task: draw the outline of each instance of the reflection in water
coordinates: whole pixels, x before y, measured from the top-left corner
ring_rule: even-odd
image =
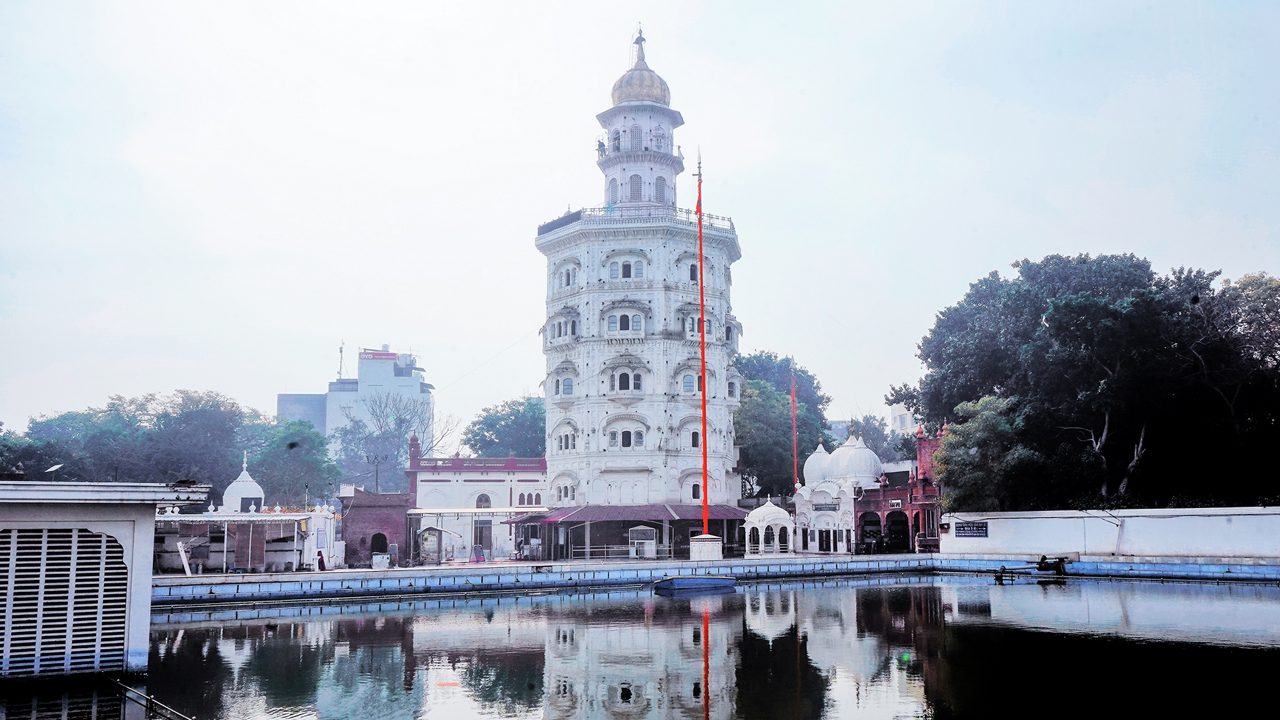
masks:
[[[1039,712],[1150,715],[1161,710],[1185,711],[1188,698],[1212,695],[1217,712],[1249,707],[1280,669],[1280,588],[1251,585],[1209,585],[1076,581],[1047,585],[1024,582],[1003,586],[975,577],[897,577],[822,582],[748,585],[731,595],[666,600],[642,591],[318,606],[154,615],[148,688],[161,700],[200,718],[561,718],[565,717],[690,718],[984,717]],[[30,708],[30,700],[11,697],[11,708]]]

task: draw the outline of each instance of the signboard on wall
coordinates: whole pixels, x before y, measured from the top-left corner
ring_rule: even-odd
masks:
[[[839,503],[828,503],[826,504],[813,504],[813,511],[817,512],[826,511],[839,511]]]
[[[954,528],[954,533],[955,537],[985,538],[988,537],[988,522],[984,521],[978,522],[956,522]]]
[[[391,352],[363,351],[359,353],[359,360],[397,360],[397,353]]]

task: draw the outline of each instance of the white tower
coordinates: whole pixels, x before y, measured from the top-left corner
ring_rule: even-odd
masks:
[[[535,245],[548,259],[547,321],[542,330],[546,357],[547,453],[550,505],[701,503],[701,442],[708,442],[709,502],[726,504],[740,497],[732,416],[743,382],[731,365],[741,328],[730,309],[730,264],[741,256],[733,221],[710,214],[704,217],[707,332],[707,438],[700,437],[697,228],[694,212],[676,207],[676,177],[685,169],[673,132],[684,120],[671,106],[667,83],[646,65],[643,35],[636,38],[635,64],[613,85],[613,106],[596,117],[607,133],[598,143],[598,165],[604,176],[604,207],[582,209],[540,226]]]

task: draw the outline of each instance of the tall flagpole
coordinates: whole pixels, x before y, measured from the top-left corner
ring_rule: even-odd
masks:
[[[702,178],[700,154],[699,152],[697,179],[697,203],[696,207],[698,236],[699,326],[700,358],[701,431],[702,467],[702,535],[709,535],[708,472],[707,395],[705,285],[703,234]]]
[[[793,366],[791,377],[791,410],[793,457],[793,479],[794,489],[798,492],[800,485],[798,466],[798,449],[797,416],[796,383],[795,375]]]

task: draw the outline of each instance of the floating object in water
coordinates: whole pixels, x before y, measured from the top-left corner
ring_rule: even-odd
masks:
[[[736,586],[736,578],[731,576],[698,575],[700,576],[670,576],[658,581],[654,585],[655,591],[665,592],[678,591],[697,591],[731,589]]]

